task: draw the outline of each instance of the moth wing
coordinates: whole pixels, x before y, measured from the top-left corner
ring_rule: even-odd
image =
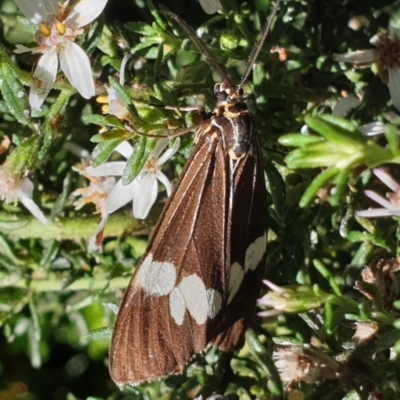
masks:
[[[136,385],[142,382],[156,380],[170,373],[179,373],[194,354],[203,350],[216,334],[207,327],[220,310],[224,295],[226,246],[224,239],[227,233],[228,191],[229,190],[226,171],[228,159],[224,151],[221,137],[212,130],[202,135],[180,176],[157,224],[147,250],[136,270],[124,295],[116,321],[110,349],[110,374],[115,383]]]
[[[223,308],[225,314],[218,319],[219,325],[215,330],[215,336],[212,341],[213,345],[223,351],[231,351],[243,345],[245,332],[249,325],[253,316],[263,277],[265,265],[267,238],[267,206],[264,171],[257,137],[253,135],[250,149],[243,158],[239,160],[233,171],[232,186],[233,199],[232,204],[232,211],[229,215],[230,219],[227,224],[231,227],[228,237],[228,246],[230,250],[230,264],[226,265],[228,280],[228,297]]]

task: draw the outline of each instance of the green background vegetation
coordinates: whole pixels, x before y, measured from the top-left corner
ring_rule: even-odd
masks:
[[[128,137],[137,149],[127,181],[133,180],[155,143],[126,131],[117,120],[101,116],[100,105],[93,99],[88,102],[75,93],[61,73],[42,110],[28,118],[23,112],[27,97],[16,98],[15,93],[28,88],[37,55],[14,55],[15,43],[29,44],[31,40],[13,0],[0,2],[0,25],[2,96],[0,100],[0,139],[7,137],[13,142],[9,151],[0,155],[2,163],[14,148],[19,150],[15,169],[27,169],[35,184],[34,199],[53,223],[44,227],[20,205],[0,203],[0,399],[183,399],[220,393],[231,399],[277,399],[287,397],[314,399],[397,399],[400,395],[398,350],[400,337],[395,287],[389,294],[368,287],[369,299],[353,288],[364,265],[398,256],[398,217],[370,221],[355,217],[355,211],[373,206],[362,192],[368,187],[384,193],[388,190],[371,175],[369,168],[389,163],[392,175],[400,179],[398,165],[399,145],[395,119],[387,127],[385,135],[368,140],[354,127],[374,121],[387,122],[387,113],[393,110],[386,85],[382,83],[374,67],[357,69],[333,61],[332,54],[371,48],[370,37],[400,20],[400,9],[393,0],[346,1],[336,0],[284,1],[245,90],[263,151],[268,182],[270,225],[266,278],[281,286],[291,285],[288,300],[297,300],[290,313],[267,319],[256,318],[244,348],[231,358],[210,350],[196,357],[183,375],[120,392],[108,376],[107,355],[114,314],[104,303],[118,304],[164,202],[166,193],[162,191],[150,217],[144,223],[133,220],[130,205],[116,212],[106,226],[103,253],[86,253],[87,241],[99,222],[92,206],[76,211],[70,192],[87,184],[85,179],[70,168],[81,161],[64,146],[71,142],[91,151],[96,148],[95,165],[105,161],[117,144]],[[191,123],[189,117],[159,106],[203,105],[208,113],[214,106],[214,76],[194,45],[176,24],[151,10],[151,5],[138,0],[109,0],[103,15],[92,25],[79,43],[90,55],[98,94],[105,94],[104,84],[114,86],[131,112],[131,124],[139,131],[163,133],[171,123],[179,128]],[[222,0],[223,12],[208,16],[195,0],[154,2],[155,8],[167,7],[197,29],[220,64],[226,69],[234,82],[239,82],[252,46],[272,6],[265,0],[244,2]],[[292,382],[292,392],[284,392],[271,360],[273,346],[279,339],[292,350],[310,342],[339,363],[339,373],[333,380],[318,372],[314,382]],[[351,122],[328,117],[343,92],[363,95],[362,102],[348,116]],[[172,180],[180,172],[193,146],[193,134],[183,136],[181,150],[163,170]],[[374,323],[379,327],[378,335],[358,346],[351,342],[354,321]],[[121,58],[131,52],[124,89],[117,84]],[[269,50],[278,45],[288,53],[285,62]],[[298,131],[307,122],[311,136],[284,136]],[[352,17],[364,22],[355,30],[347,26]],[[100,125],[108,127],[106,134],[98,134]]]

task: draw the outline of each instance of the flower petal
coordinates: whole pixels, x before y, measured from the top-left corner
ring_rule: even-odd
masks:
[[[359,128],[360,132],[367,136],[375,136],[384,133],[385,129],[385,125],[381,122],[374,122],[372,123],[366,124],[360,127]]]
[[[114,162],[107,162],[103,164],[96,167],[92,167],[90,166],[86,168],[86,172],[90,175],[94,177],[115,176],[121,176],[125,168],[126,164],[126,162],[122,161],[118,161]]]
[[[391,211],[385,208],[378,208],[376,209],[371,209],[359,211],[356,212],[356,215],[360,217],[366,218],[385,217],[389,216],[393,216],[393,211]]]
[[[140,186],[135,194],[133,201],[133,214],[135,218],[140,219],[145,219],[147,216],[152,206],[156,200],[158,192],[158,186],[156,176],[154,173],[147,173],[141,179],[137,181]]]
[[[47,225],[49,222],[40,209],[36,204],[23,190],[19,190],[18,193],[18,197],[22,204],[30,211],[32,215],[40,221],[43,225]]]
[[[379,34],[377,34],[373,35],[370,39],[370,43],[375,46],[376,46],[379,41],[380,37],[379,38]]]
[[[168,197],[170,196],[172,189],[169,179],[160,171],[156,171],[156,176],[159,181],[165,186],[167,193]]]
[[[94,234],[90,237],[88,242],[87,249],[88,252],[92,252],[101,250],[101,245],[103,234],[104,229],[106,224],[108,220],[109,214],[104,210],[103,210],[101,215],[102,215],[101,219],[98,225]]]
[[[154,148],[150,153],[148,158],[150,159],[151,158],[157,160],[160,155],[164,149],[168,144],[170,139],[164,138],[158,140]]]
[[[390,189],[394,192],[395,192],[399,189],[400,185],[392,178],[392,176],[383,170],[377,168],[373,170],[373,173]]]
[[[121,143],[113,150],[115,151],[122,155],[124,158],[129,159],[133,153],[133,148],[128,141],[125,141]]]
[[[32,196],[34,186],[32,182],[29,178],[24,178],[21,183],[20,186],[20,190],[30,197]]]
[[[58,68],[58,58],[56,50],[56,47],[51,47],[48,51],[43,54],[39,60],[38,64],[33,74],[33,83],[30,89],[29,98],[29,102],[33,110],[40,110],[42,105],[49,93],[52,88],[57,74]]]
[[[388,85],[390,93],[391,98],[394,106],[397,110],[400,110],[400,68],[389,68],[388,73],[389,71],[389,81]]]
[[[72,42],[68,42],[60,53],[60,59],[61,67],[71,84],[85,99],[89,99],[95,95],[94,83],[89,59],[86,53],[76,44]]]
[[[332,110],[332,114],[338,116],[346,116],[349,112],[360,104],[360,101],[356,97],[352,95],[349,95],[345,97],[341,97],[336,103]]]
[[[158,158],[156,162],[156,166],[158,167],[162,165],[168,160],[178,151],[180,144],[180,138],[178,137],[175,141],[172,148],[168,148],[162,156]]]
[[[389,210],[395,210],[396,208],[396,206],[391,203],[386,199],[381,196],[375,192],[368,190],[367,190],[363,192],[365,195],[379,204]]]
[[[108,0],[80,0],[74,4],[74,5],[65,21],[68,24],[70,24],[76,29],[83,27],[90,23],[100,15],[104,8]]]
[[[124,186],[122,183],[122,180],[119,180],[110,193],[107,199],[104,207],[106,211],[110,214],[122,207],[133,199],[135,190],[135,183],[134,185],[135,180],[129,184]]]
[[[222,6],[219,0],[199,0],[200,4],[203,9],[205,13],[209,14],[213,14],[220,10],[222,10]]]
[[[16,44],[16,48],[13,53],[20,54],[28,52],[32,52],[33,49],[20,44]]]
[[[132,54],[128,54],[126,55],[125,55],[121,63],[120,72],[120,77],[119,82],[121,86],[123,86],[125,82],[125,68],[127,63],[132,56]]]
[[[361,50],[347,53],[343,54],[333,54],[333,60],[343,62],[349,62],[355,64],[369,64],[373,62],[375,58],[374,54],[374,50],[370,49],[368,50]]]
[[[58,9],[57,0],[15,0],[17,5],[28,20],[35,24],[39,24],[41,22],[50,15],[55,15],[58,13]]]

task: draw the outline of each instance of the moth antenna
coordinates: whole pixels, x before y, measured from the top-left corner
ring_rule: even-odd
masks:
[[[240,83],[236,89],[241,89],[251,72],[253,66],[257,59],[269,32],[273,21],[278,11],[281,0],[278,0],[274,5],[273,10],[268,19],[264,25],[261,35],[254,45],[249,57],[246,71],[242,78]]]
[[[211,68],[218,76],[221,82],[227,81],[230,82],[226,74],[223,70],[215,60],[201,39],[198,38],[195,32],[187,23],[174,13],[167,11],[161,10],[160,13],[168,16],[176,21],[186,33],[189,37],[195,44],[204,56],[208,64]]]

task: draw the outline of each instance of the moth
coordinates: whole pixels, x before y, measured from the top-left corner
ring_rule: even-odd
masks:
[[[248,76],[264,42],[272,20],[277,11],[276,7],[264,28],[261,38],[255,45],[245,74],[238,86],[233,86],[227,76],[189,26],[173,13],[163,12],[177,21],[196,44],[222,82],[215,85],[216,105],[209,119],[201,123],[196,133],[195,146],[158,221],[148,246],[134,273],[121,303],[114,327],[109,356],[111,377],[117,385],[134,385],[155,380],[170,374],[181,373],[194,354],[201,352],[210,345],[225,352],[230,352],[243,345],[245,332],[252,318],[264,271],[267,240],[267,204],[264,172],[260,146],[253,129],[253,120],[244,101],[242,87]]]

